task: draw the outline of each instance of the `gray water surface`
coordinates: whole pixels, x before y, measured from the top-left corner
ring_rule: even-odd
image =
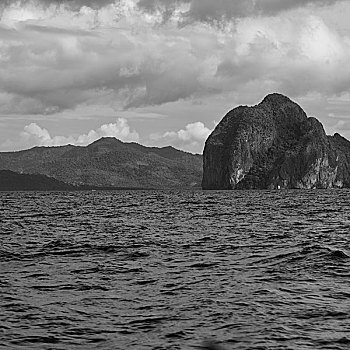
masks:
[[[239,191],[217,192],[129,191],[103,192],[0,192],[0,349],[198,349],[206,338],[215,340],[227,349],[350,349],[350,190],[317,190],[313,191]]]

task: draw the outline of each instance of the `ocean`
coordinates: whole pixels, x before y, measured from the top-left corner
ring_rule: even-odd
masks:
[[[0,192],[0,349],[200,349],[204,341],[211,340],[225,349],[350,349],[350,190],[281,190],[277,191],[119,191],[53,192]]]

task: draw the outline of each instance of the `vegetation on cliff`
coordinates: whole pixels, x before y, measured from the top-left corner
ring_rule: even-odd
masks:
[[[73,186],[57,180],[53,178],[48,177],[44,175],[36,174],[28,175],[30,174],[22,174],[16,173],[12,171],[6,170],[0,170],[0,191],[53,191],[72,190],[77,189]]]
[[[291,188],[317,188],[350,187],[350,142],[338,135],[332,136],[327,136],[322,125],[316,118],[308,117],[301,107],[287,97],[279,94],[270,94],[259,104],[253,107],[243,106],[238,107],[229,112],[218,125],[206,141],[203,157],[203,175],[202,188],[207,189],[268,189]]]
[[[35,174],[43,174],[72,185],[77,186],[88,185],[86,186],[137,188],[189,188],[200,187],[202,176],[202,156],[181,151],[171,147],[158,148],[154,147],[147,147],[134,143],[124,143],[114,138],[103,138],[85,147],[79,147],[70,145],[59,147],[37,147],[27,150],[16,152],[6,152],[0,153],[0,168],[20,173]]]

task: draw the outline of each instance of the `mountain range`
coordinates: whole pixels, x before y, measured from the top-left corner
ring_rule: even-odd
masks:
[[[170,146],[161,148],[143,146],[136,143],[125,143],[115,138],[108,137],[100,139],[87,146],[76,146],[70,145],[55,147],[36,147],[26,150],[14,152],[0,152],[0,170],[8,170],[21,174],[41,174],[76,187],[82,186],[129,188],[193,188],[200,187],[202,176],[202,155],[193,154],[178,150]]]
[[[0,191],[53,191],[74,190],[78,190],[79,188],[65,183],[44,175],[38,174],[21,174],[8,170],[0,170]]]
[[[275,93],[266,96],[257,106],[239,106],[228,112],[216,127],[206,141],[203,155],[193,154],[178,150],[170,146],[161,148],[144,146],[136,143],[125,143],[115,138],[102,138],[87,146],[36,147],[21,151],[0,153],[0,190],[12,189],[65,190],[139,188],[146,189],[190,189],[199,188],[216,190],[235,189],[282,189],[297,188],[301,189],[350,187],[350,142],[337,133],[332,136],[326,135],[323,125],[315,117],[308,117],[301,107],[284,95]]]

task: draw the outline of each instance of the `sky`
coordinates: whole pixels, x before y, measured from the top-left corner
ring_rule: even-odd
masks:
[[[322,122],[328,134],[339,133],[350,139],[350,0],[120,0],[1,0],[0,5],[0,151],[13,151],[37,146],[86,145],[104,136],[116,137],[126,142],[136,142],[151,146],[172,146],[194,153],[202,153],[205,140],[216,125],[229,110],[240,105],[256,105],[269,93],[278,92],[286,95],[301,105],[308,115],[316,117]]]

